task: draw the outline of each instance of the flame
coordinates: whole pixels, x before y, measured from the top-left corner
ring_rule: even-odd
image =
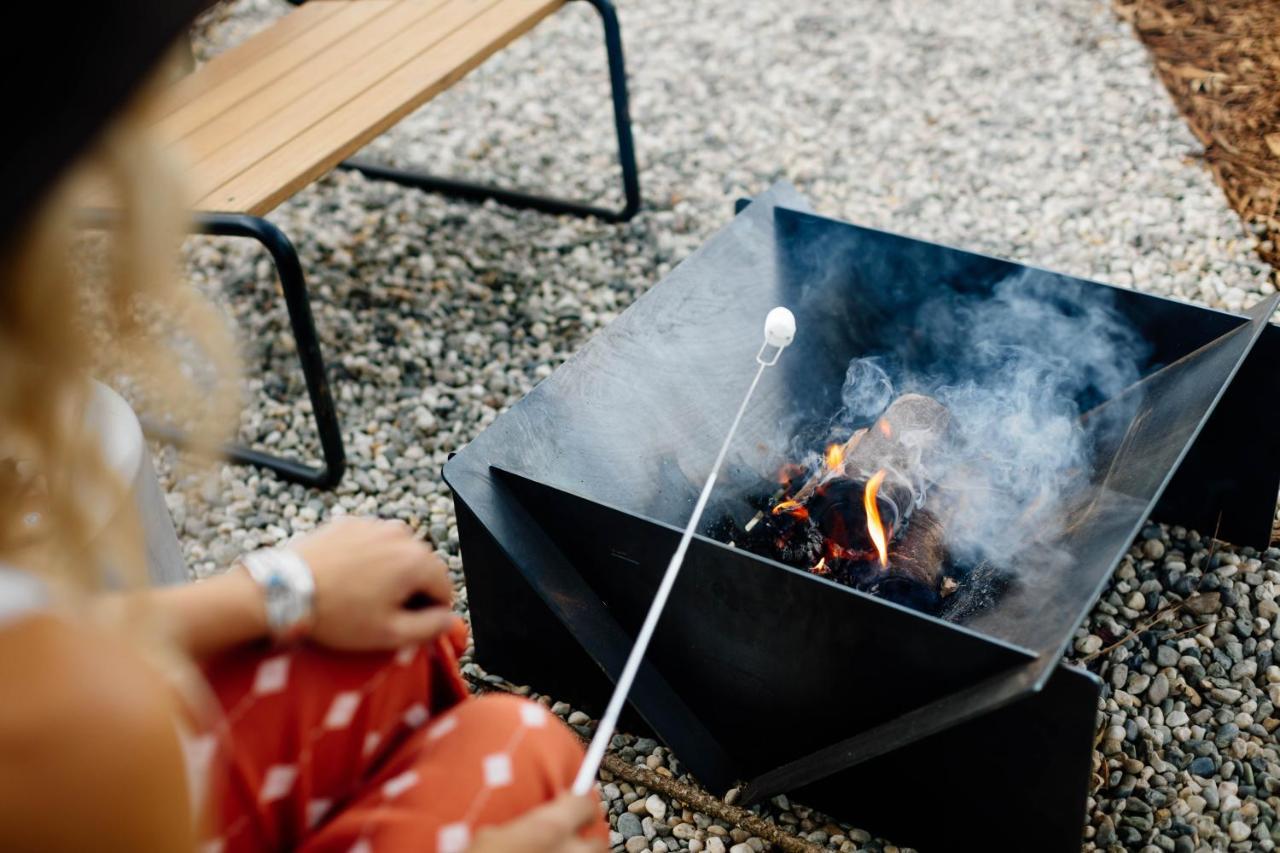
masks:
[[[840,443],[831,444],[826,450],[825,455],[825,466],[829,471],[833,471],[837,469],[842,465],[844,454],[844,445]]]
[[[882,469],[875,473],[866,484],[863,501],[867,520],[868,533],[878,553],[881,566],[887,567],[888,559],[886,534],[878,510],[876,499],[879,488],[885,477],[886,471]]]
[[[826,565],[824,557],[809,570],[814,574],[823,575],[827,574],[829,570]]]
[[[784,500],[774,506],[771,512],[775,516],[785,513],[794,516],[800,520],[804,520],[808,518],[808,510],[801,504],[794,500]]]

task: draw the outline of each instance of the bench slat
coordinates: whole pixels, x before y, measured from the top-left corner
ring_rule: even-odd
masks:
[[[191,73],[174,82],[149,109],[154,120],[158,120],[180,109],[249,69],[284,44],[292,41],[348,4],[341,2],[311,2],[282,17],[240,44],[216,56]]]
[[[417,0],[413,2],[397,2],[383,14],[374,17],[324,51],[273,81],[187,136],[180,143],[184,154],[202,176],[219,171],[202,162],[233,145],[241,150],[241,159],[258,149],[258,156],[264,156],[303,127],[310,126],[346,99],[346,93],[363,91],[367,86],[360,83],[372,71],[376,79],[388,73],[387,66],[395,60],[386,54],[398,51],[408,59],[427,44],[444,24],[431,15],[448,0]],[[238,159],[225,153],[218,157],[221,168],[236,170],[231,161]]]
[[[396,39],[397,49],[390,49],[391,42],[349,70],[334,85],[344,87],[339,95],[324,101],[329,110],[321,116],[301,109],[271,126],[270,137],[262,133],[266,125],[259,126],[196,167],[194,175],[200,210],[237,211],[262,215],[329,170],[532,27],[563,4],[564,0],[449,0],[430,17],[430,22],[452,22],[433,33],[423,32],[424,22],[411,33],[419,47],[407,57],[399,51],[406,42]],[[420,3],[424,0],[396,0],[401,3]]]
[[[481,13],[500,4],[505,0],[448,0],[426,17],[381,45],[375,45],[329,84],[309,96],[298,99],[274,115],[234,137],[213,155],[196,162],[190,170],[190,180],[195,198],[202,198],[258,162],[291,145],[295,138],[353,100],[363,98],[366,92],[401,67],[442,41],[455,38],[458,31]],[[423,9],[428,0],[398,0],[405,9]],[[317,56],[317,62],[323,62],[324,56]]]
[[[338,7],[335,11],[292,39],[276,43],[276,47],[236,74],[173,111],[153,125],[163,143],[172,144],[192,133],[262,89],[272,85],[282,76],[301,65],[317,57],[367,21],[387,11],[398,0],[362,0],[355,2],[331,1],[315,5]],[[314,4],[308,3],[288,16],[310,8]]]

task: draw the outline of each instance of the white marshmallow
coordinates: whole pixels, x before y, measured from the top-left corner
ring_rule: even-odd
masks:
[[[786,347],[793,341],[796,329],[795,318],[791,311],[784,307],[780,306],[771,310],[768,314],[765,321],[765,340],[769,345],[780,349]]]

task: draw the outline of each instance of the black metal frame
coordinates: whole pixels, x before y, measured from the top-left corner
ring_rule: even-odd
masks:
[[[262,217],[233,213],[197,213],[192,232],[214,236],[240,237],[256,240],[270,254],[278,274],[317,430],[324,465],[316,467],[241,445],[232,445],[226,448],[227,457],[237,463],[256,465],[273,471],[287,481],[324,489],[333,488],[342,479],[346,465],[343,441],[309,301],[305,278],[297,252],[291,240],[276,226]],[[180,442],[180,437],[165,429],[163,437]]]
[[[341,480],[346,466],[344,446],[308,297],[305,278],[297,252],[292,242],[279,228],[264,218],[247,214],[202,212],[194,214],[190,233],[254,239],[269,253],[277,270],[308,394],[311,401],[324,464],[316,467],[239,444],[224,447],[227,458],[236,463],[256,465],[274,471],[284,480],[317,488],[332,488]],[[119,213],[108,210],[86,210],[81,215],[82,227],[111,230],[118,223]],[[179,446],[187,444],[182,431],[163,424],[144,422],[146,434]]]
[[[616,210],[570,200],[533,194],[391,167],[359,159],[350,159],[340,165],[344,168],[355,170],[373,179],[390,181],[422,190],[474,201],[493,200],[511,207],[537,210],[548,213],[597,218],[612,223],[627,222],[638,212],[641,202],[631,125],[624,58],[617,13],[611,0],[585,0],[596,9],[602,20],[609,69],[619,161],[624,195],[624,206]]]

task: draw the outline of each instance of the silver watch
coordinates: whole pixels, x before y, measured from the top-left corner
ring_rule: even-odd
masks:
[[[272,635],[279,640],[293,639],[303,634],[310,625],[313,614],[314,580],[310,567],[296,552],[287,547],[259,549],[243,557],[241,561],[250,575],[263,591],[267,622]]]

